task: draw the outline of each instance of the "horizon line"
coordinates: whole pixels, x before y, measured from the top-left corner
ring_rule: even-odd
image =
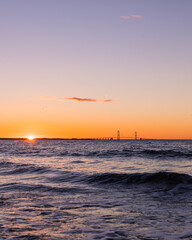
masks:
[[[90,138],[92,137],[76,138],[75,137],[69,138],[62,138],[52,137],[54,138],[48,137],[37,137],[32,140],[32,141],[37,140],[116,140],[120,141],[127,140],[136,140],[134,141],[141,140],[192,140],[192,138],[139,138],[135,139],[134,137],[132,138],[123,138],[117,139],[117,137],[97,137]],[[0,140],[30,140],[26,137],[0,137]]]

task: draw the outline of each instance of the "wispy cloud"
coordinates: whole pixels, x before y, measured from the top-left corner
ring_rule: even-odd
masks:
[[[55,101],[70,101],[85,102],[115,102],[115,100],[109,99],[101,99],[85,98],[73,97],[69,98],[65,98],[50,96],[39,96],[41,97],[37,97],[34,99],[39,100]]]
[[[129,15],[121,16],[119,17],[126,20],[127,19],[140,19],[144,17],[140,15],[136,15],[132,14],[134,15]]]
[[[99,101],[97,99],[85,98],[71,97],[73,98],[64,98],[63,100],[77,101],[82,102],[94,102]]]

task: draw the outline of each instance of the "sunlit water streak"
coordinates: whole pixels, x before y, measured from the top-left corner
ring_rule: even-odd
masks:
[[[9,140],[0,140],[0,239],[106,239],[192,239],[192,216],[192,141],[113,141],[79,140],[42,140],[28,141],[20,140],[16,142]]]

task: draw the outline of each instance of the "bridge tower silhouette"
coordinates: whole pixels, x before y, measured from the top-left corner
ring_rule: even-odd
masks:
[[[120,131],[118,129],[117,134],[117,140],[120,140]]]
[[[137,140],[137,132],[135,132],[135,140]]]

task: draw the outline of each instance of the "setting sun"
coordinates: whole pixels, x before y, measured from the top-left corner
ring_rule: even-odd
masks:
[[[29,140],[34,140],[35,137],[32,135],[30,135],[26,138]]]

